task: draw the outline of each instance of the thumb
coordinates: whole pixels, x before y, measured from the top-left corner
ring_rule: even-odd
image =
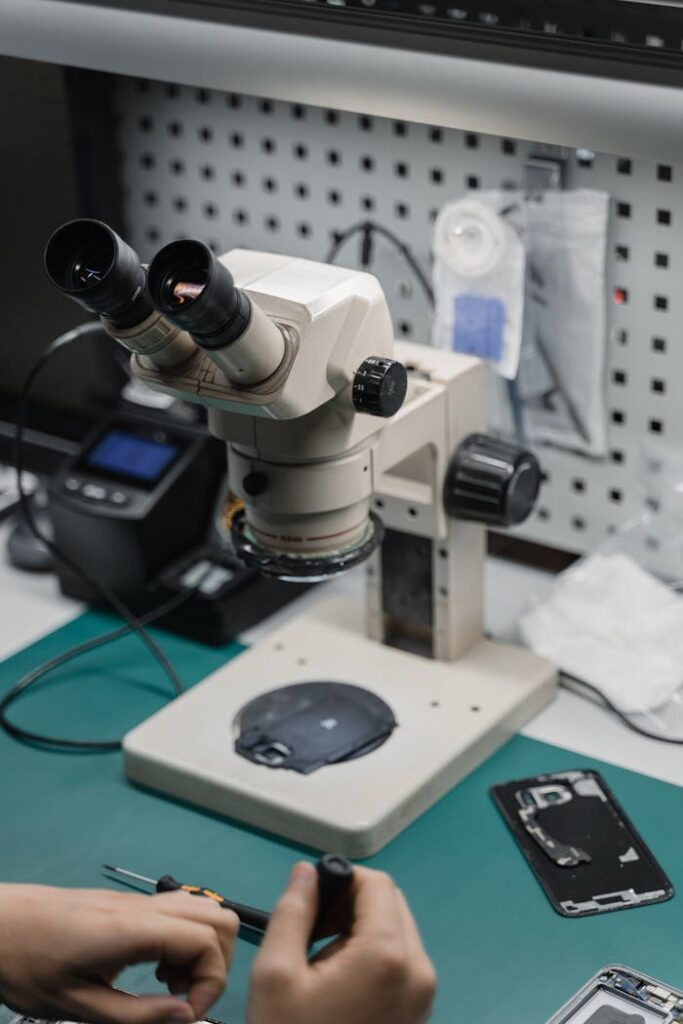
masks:
[[[315,922],[318,909],[318,875],[314,866],[307,862],[300,862],[293,868],[287,888],[275,908],[262,943],[260,957],[264,959],[275,957],[280,965],[286,963],[293,968],[307,962],[307,957],[311,933]]]
[[[165,995],[153,996],[134,996],[105,985],[89,985],[70,993],[69,1002],[73,1004],[75,1020],[87,1020],[94,1024],[191,1024],[196,1018],[191,1006],[183,1000]]]

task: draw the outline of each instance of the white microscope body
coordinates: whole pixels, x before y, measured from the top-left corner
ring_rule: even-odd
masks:
[[[211,431],[228,443],[230,486],[241,507],[232,524],[236,550],[247,563],[280,578],[323,579],[365,562],[366,602],[325,597],[127,734],[124,743],[126,773],[136,782],[307,845],[362,859],[376,852],[502,744],[553,697],[556,673],[550,664],[527,650],[483,639],[482,615],[486,526],[521,521],[534,504],[538,468],[533,457],[484,436],[484,365],[474,358],[394,340],[389,312],[379,282],[370,274],[274,254],[235,250],[216,260],[200,242],[178,242],[164,248],[151,263],[146,282],[156,318],[131,284],[142,327],[129,327],[134,311],[106,326],[132,352],[132,373],[153,388],[207,406]],[[287,767],[297,741],[267,742],[251,757],[237,747],[244,709],[262,697],[295,685],[321,683],[358,686],[386,709],[393,724],[380,741],[304,771]],[[57,233],[48,267],[55,284],[97,313],[113,273],[108,267],[110,239],[95,222],[76,222]],[[96,289],[67,262],[84,225],[88,239],[99,230],[102,271]],[[298,734],[302,744],[333,737],[343,717],[325,713]],[[131,252],[117,239],[133,283]]]

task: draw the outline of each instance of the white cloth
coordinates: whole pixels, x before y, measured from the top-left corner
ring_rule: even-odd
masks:
[[[554,662],[559,668],[596,686],[622,711],[632,713],[643,712],[663,706],[683,684],[683,599],[624,553],[593,555],[561,575],[549,598],[528,612],[520,622],[522,636],[529,647]]]

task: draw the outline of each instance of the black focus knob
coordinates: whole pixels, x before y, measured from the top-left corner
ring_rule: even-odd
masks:
[[[448,468],[444,485],[444,505],[448,515],[462,519],[471,520],[494,526],[513,526],[525,520],[534,507],[541,484],[541,469],[538,461],[532,453],[513,444],[482,434],[473,434],[466,438],[457,449]]]
[[[353,383],[353,402],[355,409],[359,412],[381,417],[391,417],[400,409],[405,399],[407,388],[407,371],[401,362],[381,357],[369,357],[361,365],[355,375]]]

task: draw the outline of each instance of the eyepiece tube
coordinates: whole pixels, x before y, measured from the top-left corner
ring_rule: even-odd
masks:
[[[160,251],[149,266],[148,284],[151,300],[158,311],[178,327],[186,330],[232,383],[242,386],[249,386],[262,382],[275,372],[284,358],[285,344],[281,331],[235,283],[229,270],[216,258],[208,247],[197,241],[188,240],[171,243]]]
[[[81,219],[64,224],[54,232],[47,244],[45,252],[45,266],[49,277],[59,289],[88,311],[107,318],[113,326],[125,329],[139,324],[154,311],[146,289],[145,273],[138,255],[106,224],[95,220]]]
[[[107,332],[146,364],[164,369],[179,365],[195,353],[196,348],[190,337],[161,317],[154,307],[148,294],[145,270],[136,252],[103,222],[90,219],[79,219],[64,224],[54,232],[47,244],[44,257],[47,274],[59,290],[90,312],[99,315]]]

